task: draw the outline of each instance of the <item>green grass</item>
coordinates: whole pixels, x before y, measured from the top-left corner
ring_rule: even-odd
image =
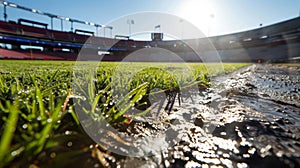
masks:
[[[149,95],[151,90],[157,88],[164,90],[185,87],[196,84],[199,85],[209,86],[210,84],[208,76],[231,72],[248,64],[237,63],[233,64],[207,64],[189,63],[185,64],[171,63],[102,63],[86,62],[48,61],[12,61],[0,60],[0,167],[7,166],[17,167],[35,165],[41,166],[49,164],[62,167],[68,165],[85,166],[85,158],[91,158],[91,153],[96,148],[88,148],[95,143],[85,135],[81,127],[74,109],[75,104],[81,107],[84,112],[92,117],[96,122],[105,118],[113,125],[117,126],[127,120],[123,115],[133,107],[145,104],[142,98]],[[142,112],[135,115],[142,115],[146,113]],[[97,158],[93,160],[97,163]]]

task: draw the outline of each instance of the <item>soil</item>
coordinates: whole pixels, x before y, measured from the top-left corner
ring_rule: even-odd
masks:
[[[212,77],[213,87],[205,90],[190,89],[186,96],[182,95],[180,107],[176,101],[170,114],[161,113],[156,121],[132,121],[125,131],[129,135],[133,135],[137,137],[150,137],[163,131],[163,136],[159,139],[152,139],[145,145],[140,145],[138,152],[142,152],[141,157],[120,157],[120,155],[110,153],[109,157],[114,161],[108,161],[106,166],[137,167],[208,167],[212,166],[231,167],[300,167],[300,66],[293,65],[261,64],[257,64],[239,70],[229,74]]]

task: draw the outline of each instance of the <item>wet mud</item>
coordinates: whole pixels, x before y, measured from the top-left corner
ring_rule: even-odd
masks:
[[[139,121],[134,121],[124,130],[127,134],[144,137],[150,136],[160,131],[166,131],[166,136],[162,142],[154,142],[143,149],[143,152],[148,153],[145,157],[121,157],[113,163],[107,165],[113,166],[132,167],[209,167],[213,166],[228,167],[300,167],[300,66],[273,65],[269,64],[265,65],[255,65],[241,69],[232,73],[212,78],[213,87],[201,91],[195,90],[193,92],[198,94],[192,94],[187,97],[182,97],[180,106],[175,101],[174,106],[170,114],[161,114],[160,119],[155,122]],[[177,140],[172,141],[172,138],[177,138]],[[117,157],[113,155],[109,157]]]

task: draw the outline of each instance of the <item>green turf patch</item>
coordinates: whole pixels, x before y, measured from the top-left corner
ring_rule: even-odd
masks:
[[[210,63],[206,64],[198,63],[119,63],[103,62],[99,63],[93,62],[49,61],[16,61],[0,60],[0,167],[6,166],[23,167],[27,167],[33,164],[40,166],[50,164],[61,167],[71,164],[78,166],[83,164],[86,160],[82,159],[72,160],[72,158],[80,158],[89,157],[94,149],[88,147],[94,144],[85,134],[81,127],[74,109],[74,105],[75,99],[86,99],[88,105],[84,107],[85,112],[96,120],[101,119],[101,114],[106,114],[106,118],[114,125],[127,121],[123,114],[134,106],[138,106],[144,103],[142,98],[156,88],[163,90],[170,90],[175,88],[186,87],[193,84],[210,86],[209,77],[224,73],[228,73],[245,66],[250,65],[243,63],[234,63],[218,64]],[[124,87],[128,91],[123,94]],[[80,90],[74,90],[74,84],[75,88]],[[122,107],[121,109],[115,106]]]

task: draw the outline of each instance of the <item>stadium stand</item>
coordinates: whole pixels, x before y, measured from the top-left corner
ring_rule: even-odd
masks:
[[[14,27],[16,26],[10,24],[10,23],[2,21],[0,21],[0,31],[1,33],[16,34],[17,32],[17,27]]]
[[[222,61],[238,62],[241,61],[256,62],[257,60],[286,62],[287,61],[299,61],[300,49],[300,17],[252,30],[225,35],[206,38],[192,39],[180,41],[181,40],[159,41],[140,41],[129,39],[118,39],[99,37],[94,36],[93,32],[82,30],[78,30],[74,32],[67,32],[47,29],[47,24],[19,18],[18,23],[11,21],[8,22],[0,21],[0,42],[5,46],[10,45],[10,48],[1,48],[0,59],[40,59],[63,60],[76,60],[81,49],[83,47],[93,51],[94,56],[86,56],[87,58],[79,57],[84,60],[89,60],[102,58],[103,60],[114,61],[120,61],[127,55],[135,51],[143,48],[160,47],[171,51],[179,55],[184,61],[194,61],[195,51],[206,57],[211,57],[214,49],[217,51]],[[27,50],[22,49],[22,45],[37,47],[41,47],[43,51]],[[38,26],[31,26],[27,23],[34,25]],[[99,52],[107,54],[98,54]]]
[[[64,32],[52,30],[53,31],[49,31],[51,35],[50,37],[55,41],[68,42],[74,41],[72,39],[71,41],[71,36],[68,32]]]
[[[42,60],[64,60],[64,58],[60,57],[59,58],[56,54],[55,56],[46,54],[46,53],[29,52],[21,51],[17,51],[5,49],[0,48],[0,58],[5,59],[21,59],[26,60],[31,59]]]

